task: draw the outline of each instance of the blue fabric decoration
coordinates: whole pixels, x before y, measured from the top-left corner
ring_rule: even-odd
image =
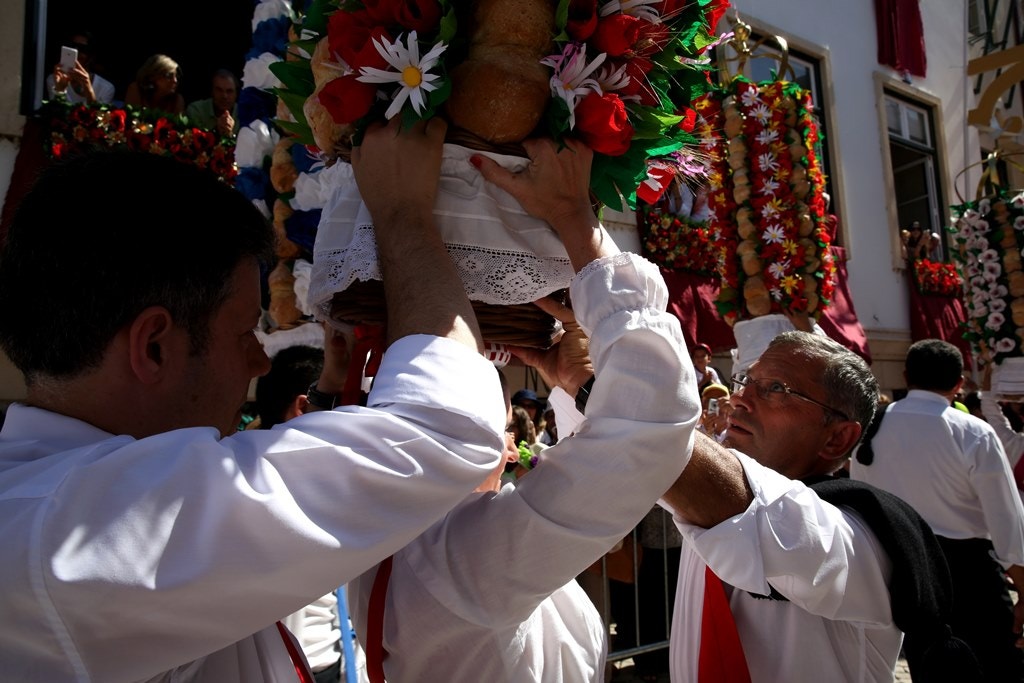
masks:
[[[309,173],[310,169],[320,161],[302,144],[296,143],[290,147],[290,151],[294,165],[299,173]]]
[[[260,119],[271,119],[276,116],[277,106],[277,98],[273,93],[252,87],[242,88],[238,102],[239,123],[241,127],[247,126],[254,121]]]
[[[290,217],[285,220],[285,230],[287,238],[312,254],[317,231],[320,220],[322,209],[317,209],[306,211],[295,211]]]
[[[261,168],[255,167],[244,167],[239,169],[239,172],[234,181],[235,188],[247,198],[251,200],[257,200],[266,199],[270,189],[269,178],[268,174]]]
[[[265,20],[259,23],[253,33],[252,47],[246,55],[246,60],[254,59],[267,52],[277,55],[283,55],[286,51],[288,40],[288,30],[291,25],[291,20],[286,16]]]

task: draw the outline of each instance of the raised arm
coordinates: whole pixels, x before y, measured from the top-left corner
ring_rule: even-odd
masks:
[[[525,140],[523,145],[532,163],[520,173],[512,173],[486,157],[476,155],[470,159],[485,178],[513,196],[528,213],[547,222],[557,233],[565,246],[574,269],[578,272],[588,263],[602,256],[618,253],[618,248],[601,226],[588,199],[590,172],[593,153],[585,144],[571,139],[565,140],[562,146],[550,139]]]
[[[443,120],[418,121],[402,130],[398,117],[386,125],[376,124],[367,130],[361,145],[353,149],[352,165],[361,196],[373,219],[388,313],[387,331],[389,343],[407,335],[425,334],[451,338],[482,352],[483,346],[478,323],[459,276],[448,254],[433,217],[446,125]]]
[[[709,528],[745,510],[754,498],[739,460],[728,450],[702,433],[696,432],[692,456],[685,469],[664,495],[662,501],[678,515],[694,525]]]

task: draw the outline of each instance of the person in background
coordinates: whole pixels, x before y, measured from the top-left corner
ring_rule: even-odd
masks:
[[[728,418],[732,411],[729,389],[724,385],[716,383],[712,383],[707,385],[701,393],[702,409],[702,416],[699,429],[720,443],[724,438],[728,423]]]
[[[691,358],[697,375],[698,391],[703,392],[705,388],[711,384],[723,384],[723,379],[720,372],[715,368],[710,365],[712,354],[712,350],[707,344],[697,343],[691,350]]]
[[[260,429],[270,429],[310,411],[307,389],[322,376],[325,364],[325,350],[316,347],[299,345],[282,349],[272,358],[270,371],[257,380],[255,395]],[[365,658],[359,643],[353,643],[356,662],[344,662],[338,601],[335,591],[330,591],[312,603],[282,619],[283,623],[299,642],[308,661],[316,683],[338,683],[345,678],[347,667],[354,666],[357,680],[365,681]],[[325,348],[332,354],[331,367],[337,369],[333,381],[343,383],[349,357],[349,343],[335,343],[338,333],[325,325]]]
[[[298,645],[278,620],[348,581],[397,551],[463,499],[500,461],[506,417],[498,376],[486,358],[475,313],[432,218],[446,126],[440,119],[401,127],[370,128],[352,156],[355,179],[373,220],[387,300],[387,346],[366,405],[303,414],[274,429],[236,431],[251,381],[271,366],[254,331],[262,317],[260,272],[273,257],[274,230],[245,197],[211,173],[167,157],[141,152],[97,151],[49,166],[20,203],[0,253],[0,346],[26,379],[27,397],[10,407],[0,438],[0,615],[0,670],[9,681],[170,681],[225,683],[288,681],[311,675]],[[61,206],[89,206],[100,195],[118,211],[85,213],[65,221]],[[332,396],[344,388],[324,372],[313,389]],[[177,195],[154,208],[154,188]]]
[[[210,97],[192,102],[187,107],[185,113],[192,125],[205,130],[215,130],[221,137],[235,137],[238,132],[237,100],[239,90],[238,81],[234,73],[227,69],[219,69],[212,75]]]
[[[177,90],[181,74],[178,64],[167,55],[156,54],[146,59],[138,71],[135,80],[128,86],[125,97],[125,104],[136,107],[161,110],[172,115],[183,114],[185,110],[185,100]]]
[[[536,435],[539,437],[544,431],[543,415],[546,402],[538,396],[536,392],[530,389],[525,388],[515,392],[512,397],[511,404],[525,409],[533,422]]]
[[[862,425],[870,424],[878,398],[877,382],[862,358],[829,338],[800,330],[779,334],[746,372],[733,376],[732,409],[723,446],[698,433],[690,462],[661,501],[670,510],[684,539],[670,640],[671,676],[675,683],[748,680],[754,683],[892,682],[905,631],[911,671],[915,681],[977,681],[977,663],[966,644],[948,637],[947,622],[953,587],[938,543],[925,522],[904,501],[871,486],[833,477],[861,438]]]
[[[1024,680],[1024,655],[1020,633],[1024,618],[1024,603],[1013,604],[1007,589],[1006,574],[1019,586],[1024,585],[1024,512],[1001,441],[992,426],[950,405],[963,383],[963,355],[954,345],[939,339],[924,339],[911,345],[906,355],[904,375],[909,390],[906,397],[889,405],[873,429],[875,435],[860,448],[850,466],[850,478],[882,488],[905,500],[928,522],[941,544],[957,588],[952,627],[953,633],[971,645],[984,669],[986,680]]]
[[[95,72],[94,46],[91,34],[83,31],[71,35],[64,45],[78,50],[78,58],[71,72],[65,73],[59,63],[55,65],[53,71],[46,79],[46,87],[49,100],[63,96],[71,104],[90,104],[95,102],[112,103],[115,96],[115,86]]]
[[[543,432],[539,435],[538,440],[542,443],[549,446],[557,443],[558,439],[557,425],[555,412],[553,408],[549,407],[543,412],[543,421],[544,427]]]

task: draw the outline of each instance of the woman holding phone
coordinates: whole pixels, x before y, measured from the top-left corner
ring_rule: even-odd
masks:
[[[62,48],[62,54],[67,47],[70,56],[76,57],[69,63],[65,63],[63,59],[55,65],[53,71],[46,79],[47,94],[49,99],[56,99],[62,96],[72,103],[84,103],[89,104],[94,102],[109,103],[113,101],[116,89],[113,84],[92,71],[93,62],[93,49],[91,36],[86,32],[79,32],[71,35]]]

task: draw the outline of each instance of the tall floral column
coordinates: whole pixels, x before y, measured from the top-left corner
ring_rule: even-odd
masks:
[[[1024,246],[1024,193],[1011,193],[1000,189],[995,195],[952,207],[953,233],[957,247],[953,255],[962,267],[966,313],[966,330],[963,336],[969,343],[976,357],[993,361],[998,366],[993,374],[993,391],[1006,394],[1024,394],[1024,270],[1020,253]]]
[[[719,266],[722,284],[717,307],[728,323],[733,324],[739,347],[752,356],[736,360],[744,368],[777,332],[791,327],[783,312],[805,312],[816,319],[829,304],[833,293],[835,268],[830,250],[832,218],[827,212],[824,177],[818,154],[819,138],[809,93],[795,84],[781,81],[754,83],[741,77],[701,98],[694,105],[700,116],[696,129],[711,163],[709,202],[712,223],[719,231]]]

